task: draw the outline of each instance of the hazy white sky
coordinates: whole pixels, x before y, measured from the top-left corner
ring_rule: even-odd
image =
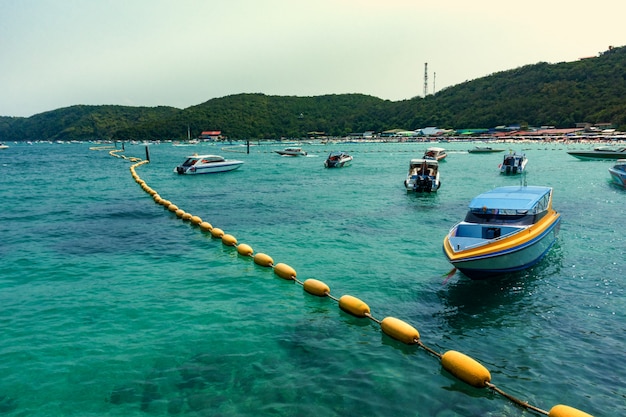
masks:
[[[150,106],[164,105],[185,108],[218,97],[241,93],[262,93],[270,95],[314,96],[328,94],[361,93],[395,101],[424,95],[424,63],[428,63],[429,92],[494,73],[540,62],[558,63],[596,55],[612,46],[626,46],[626,32],[623,27],[626,5],[624,0],[597,0],[589,3],[560,0],[505,0],[317,0],[0,0],[0,116],[27,116],[76,104]]]

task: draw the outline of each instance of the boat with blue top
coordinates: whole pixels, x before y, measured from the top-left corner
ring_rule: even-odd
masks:
[[[618,159],[615,164],[608,169],[612,179],[614,183],[622,187],[626,187],[626,159]]]
[[[552,188],[543,186],[508,186],[499,187],[481,194],[471,200],[465,219],[454,226],[444,239],[443,250],[450,263],[457,269],[472,279],[483,279],[502,274],[524,270],[532,266],[541,260],[555,242],[560,224],[560,214],[552,208]]]

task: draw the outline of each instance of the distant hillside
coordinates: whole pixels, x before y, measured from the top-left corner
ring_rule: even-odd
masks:
[[[101,139],[128,140],[185,139],[189,127],[194,138],[204,130],[220,130],[231,139],[300,138],[313,131],[339,136],[371,130],[379,132],[395,128],[414,129],[429,126],[458,129],[514,124],[534,126],[549,125],[563,128],[584,122],[594,123],[609,122],[621,130],[626,130],[626,46],[608,50],[596,57],[572,62],[552,64],[539,63],[497,73],[448,88],[426,97],[394,102],[360,94],[327,95],[314,97],[272,96],[261,94],[240,94],[217,98],[183,110],[170,107],[87,106],[79,105],[46,112],[27,118],[0,117],[0,141],[41,140],[78,140]]]

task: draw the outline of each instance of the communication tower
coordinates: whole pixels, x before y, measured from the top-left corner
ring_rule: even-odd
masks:
[[[428,92],[428,77],[427,68],[428,64],[426,63],[425,62],[424,77],[424,96],[425,98]]]

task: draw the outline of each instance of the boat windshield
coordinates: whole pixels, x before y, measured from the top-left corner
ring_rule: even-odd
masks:
[[[188,158],[182,165],[182,166],[187,167],[194,165],[198,160],[198,158]]]

